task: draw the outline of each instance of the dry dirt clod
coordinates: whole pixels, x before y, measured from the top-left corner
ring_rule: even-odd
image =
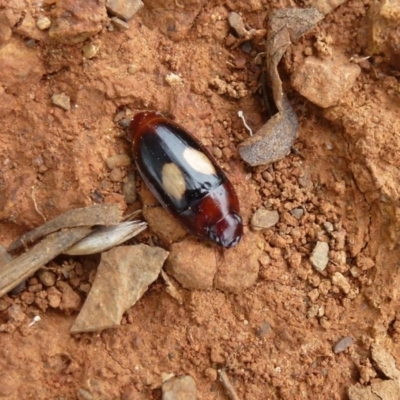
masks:
[[[102,22],[107,19],[106,9],[102,1],[93,0],[83,1],[78,3],[74,0],[57,0],[56,5],[52,13],[52,25],[49,31],[50,38],[66,44],[71,44],[83,42],[90,37],[101,31],[102,27]]]
[[[173,73],[170,73],[166,75],[165,79],[168,84],[172,87],[175,86],[182,86],[184,83],[182,78],[178,75]]]
[[[164,382],[162,386],[162,400],[197,400],[197,393],[196,384],[194,380],[190,375],[185,375],[187,376],[183,376],[172,378]]]
[[[124,197],[126,204],[132,204],[137,200],[136,183],[135,174],[133,171],[129,171],[125,179],[124,183],[122,187],[122,193]]]
[[[64,311],[66,314],[70,314],[74,312],[79,311],[82,301],[78,293],[77,293],[67,284],[63,285],[63,286],[60,304],[59,306],[60,310]]]
[[[122,246],[116,247],[102,254],[96,277],[90,292],[82,309],[71,329],[71,333],[100,331],[104,329],[115,327],[120,324],[123,313],[137,302],[150,285],[158,276],[168,254],[164,249],[141,244],[136,246]]]
[[[366,24],[361,27],[359,34],[359,41],[362,46],[366,48],[366,54],[374,54],[372,55],[382,54],[384,58],[384,63],[389,65],[397,71],[400,66],[400,51],[399,49],[400,35],[398,28],[400,21],[399,5],[397,1],[389,0],[378,1],[374,0],[371,5],[368,12]]]
[[[314,7],[320,12],[325,15],[329,14],[331,12],[342,4],[346,2],[348,0],[310,0],[309,4]]]
[[[126,154],[119,154],[110,157],[105,160],[107,167],[111,170],[115,168],[127,167],[131,165],[132,163],[131,157],[130,157]]]
[[[361,72],[361,68],[357,64],[349,62],[343,55],[335,54],[332,57],[321,59],[311,56],[306,58],[302,64],[294,72],[291,79],[293,87],[302,95],[315,104],[323,108],[327,108],[337,104],[347,91],[351,89],[355,81]]]
[[[225,292],[234,293],[240,293],[254,285],[257,282],[260,265],[258,260],[261,256],[262,252],[259,246],[259,236],[250,232],[247,232],[240,243],[234,248],[224,253],[223,261],[218,265],[218,269],[215,277],[214,284],[215,287]],[[241,265],[243,268],[237,268],[236,265]]]
[[[212,288],[214,278],[217,268],[214,248],[205,246],[197,241],[192,239],[188,239],[171,245],[169,258],[167,262],[167,272],[172,276],[184,287],[188,289],[206,290]]]
[[[42,62],[38,57],[36,51],[25,46],[21,42],[15,41],[11,41],[4,46],[0,48],[0,81],[5,88],[12,93],[17,93],[29,86],[31,87],[37,84],[40,80],[44,73],[44,68]]]

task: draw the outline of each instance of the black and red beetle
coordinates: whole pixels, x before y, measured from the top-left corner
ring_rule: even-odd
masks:
[[[172,215],[176,217],[189,233],[201,238],[206,238],[219,245],[226,248],[232,247],[239,243],[243,234],[243,224],[239,212],[239,201],[234,189],[222,170],[215,162],[207,150],[190,134],[183,127],[159,113],[153,112],[139,112],[132,120],[129,129],[129,133],[133,142],[133,156],[138,170],[143,180],[158,200]]]

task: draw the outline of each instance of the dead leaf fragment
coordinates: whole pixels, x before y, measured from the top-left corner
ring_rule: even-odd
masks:
[[[81,226],[110,225],[116,224],[120,222],[122,218],[122,211],[117,204],[103,204],[69,210],[44,224],[23,235],[9,246],[8,251],[10,252],[16,250],[21,247],[31,244],[40,238],[64,228],[71,228]]]
[[[89,234],[92,230],[91,227],[77,227],[77,228],[59,231],[51,234],[23,254],[2,267],[0,271],[0,297],[1,297],[37,271],[41,267],[78,241]]]
[[[314,27],[324,16],[314,8],[303,9],[291,8],[273,11],[269,21],[269,28],[267,33],[266,62],[267,73],[272,90],[274,102],[278,111],[255,135],[249,138],[239,146],[239,152],[243,160],[252,166],[267,164],[278,160],[288,154],[293,143],[297,136],[298,124],[297,116],[283,92],[282,83],[277,68],[280,61],[289,46],[299,40],[301,36]]]

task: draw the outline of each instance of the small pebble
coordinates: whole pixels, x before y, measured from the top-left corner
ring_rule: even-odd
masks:
[[[24,303],[29,305],[34,303],[36,297],[35,293],[30,292],[26,291],[22,293],[20,297],[21,299]]]
[[[7,317],[8,321],[15,322],[23,322],[26,316],[22,309],[22,307],[18,304],[12,304],[7,310]]]
[[[298,180],[299,186],[303,188],[310,189],[312,188],[312,182],[309,176],[307,175],[305,175],[298,178]]]
[[[274,178],[273,178],[272,174],[267,171],[264,171],[262,174],[263,179],[267,182],[273,182]]]
[[[213,382],[217,380],[218,374],[216,369],[214,368],[207,368],[204,372],[205,377],[206,377],[211,381]]]
[[[124,129],[129,127],[131,120],[131,118],[122,118],[122,119],[118,121],[118,125],[123,128],[124,128]]]
[[[279,222],[279,215],[278,211],[274,210],[258,209],[253,215],[251,219],[251,225],[254,231],[259,231],[263,229],[267,229],[273,226]]]
[[[36,43],[36,40],[35,40],[31,38],[24,40],[24,45],[25,43],[26,47],[31,48],[35,47]]]
[[[104,201],[104,197],[100,191],[96,190],[90,194],[91,199],[96,203],[102,203]]]
[[[36,24],[38,28],[38,29],[42,30],[46,30],[50,28],[51,26],[51,20],[47,17],[41,17],[37,20]]]
[[[43,285],[41,283],[37,283],[39,284],[32,285],[28,287],[29,292],[36,293],[42,290],[43,289]]]
[[[340,288],[345,294],[348,294],[350,292],[351,286],[349,281],[344,275],[339,272],[335,272],[332,276],[331,279],[333,284]]]
[[[10,305],[7,301],[2,298],[0,298],[0,312],[5,311]]]
[[[118,154],[120,155],[115,155],[110,157],[105,160],[107,166],[111,171],[115,168],[127,167],[131,165],[132,162],[130,157],[126,154]]]
[[[234,29],[238,37],[241,38],[245,37],[245,36],[247,32],[245,28],[244,23],[242,18],[238,13],[234,12],[230,12],[228,18],[229,25],[230,25],[232,29]]]
[[[58,94],[53,94],[51,98],[53,104],[58,107],[66,111],[69,111],[71,107],[70,104],[70,97],[64,93],[60,93]]]
[[[329,256],[328,258],[329,251],[329,247],[328,243],[324,242],[317,242],[316,246],[314,248],[310,257],[310,261],[311,263],[318,272],[321,272],[325,270],[329,261]]]
[[[253,49],[253,47],[251,41],[247,41],[243,43],[242,43],[240,47],[243,52],[247,54],[249,54]]]
[[[323,225],[325,229],[328,233],[330,233],[334,231],[334,227],[333,224],[327,221],[328,222],[324,222]]]
[[[354,343],[354,341],[352,337],[348,336],[343,338],[338,342],[336,343],[333,349],[334,353],[336,354],[340,353],[344,351]]]
[[[360,276],[362,271],[361,269],[355,266],[353,267],[351,267],[350,270],[351,275],[356,278]]]
[[[222,152],[220,148],[218,147],[213,147],[212,149],[212,153],[215,158],[218,159],[222,158]]]
[[[56,275],[51,271],[45,269],[41,269],[37,274],[40,281],[44,286],[49,287],[54,286],[56,279]]]
[[[54,287],[55,291],[49,292],[47,292],[47,299],[49,303],[49,306],[53,308],[59,308],[60,306],[62,293],[57,290]]]
[[[290,211],[291,215],[295,217],[297,219],[301,219],[304,214],[304,210],[301,208],[295,208]]]
[[[86,59],[91,59],[95,57],[98,52],[99,48],[99,46],[97,46],[91,43],[88,43],[82,46],[82,50],[83,54]]]

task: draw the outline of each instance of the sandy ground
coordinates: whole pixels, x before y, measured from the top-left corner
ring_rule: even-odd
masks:
[[[273,228],[252,234],[247,226],[246,235],[259,251],[258,281],[245,291],[179,289],[184,300],[182,306],[167,293],[161,277],[124,316],[121,327],[96,334],[71,335],[69,331],[94,278],[98,257],[58,258],[48,266],[55,279],[46,286],[40,276],[31,277],[21,293],[0,298],[0,398],[12,399],[161,399],[161,384],[165,374],[190,374],[196,381],[199,400],[228,399],[217,377],[217,369],[225,368],[241,399],[347,399],[349,387],[358,383],[367,387],[373,380],[388,378],[372,366],[371,345],[378,344],[400,361],[399,333],[399,207],[400,149],[399,88],[395,72],[399,65],[387,61],[384,53],[360,64],[362,72],[337,105],[322,110],[291,89],[290,77],[304,56],[339,53],[347,58],[366,56],[369,0],[349,1],[332,12],[293,48],[280,65],[284,87],[299,119],[300,129],[294,152],[270,166],[252,168],[242,163],[236,146],[249,135],[236,113],[240,109],[255,132],[268,119],[258,89],[262,65],[257,55],[265,50],[263,37],[234,49],[227,39],[230,32],[227,18],[230,11],[240,12],[248,28],[265,29],[271,9],[308,4],[279,1],[145,2],[145,6],[128,23],[128,30],[121,30],[109,23],[103,7],[93,0],[80,15],[92,17],[83,30],[89,32],[85,42],[72,43],[71,31],[37,29],[36,22],[40,17],[62,20],[54,4],[11,0],[0,8],[0,122],[0,241],[5,247],[24,232],[69,209],[99,202],[118,202],[129,211],[141,208],[140,197],[127,206],[122,193],[135,167],[124,165],[108,169],[105,161],[116,154],[130,154],[130,147],[121,124],[141,109],[159,110],[188,128],[212,152],[237,189],[246,226],[259,207],[278,211],[281,219]],[[310,256],[318,240],[329,244],[329,264],[321,274],[311,265]],[[169,242],[149,228],[137,241],[171,247]],[[246,273],[246,257],[240,257],[243,245],[229,267]],[[53,94],[67,94],[71,104],[62,109],[52,103]],[[336,354],[333,347],[345,337],[353,338],[351,346]],[[214,85],[217,77],[229,88],[223,93]],[[135,185],[141,195],[146,192],[138,176]],[[169,81],[165,78],[172,73],[182,78]],[[40,315],[41,321],[29,325],[35,315]]]

